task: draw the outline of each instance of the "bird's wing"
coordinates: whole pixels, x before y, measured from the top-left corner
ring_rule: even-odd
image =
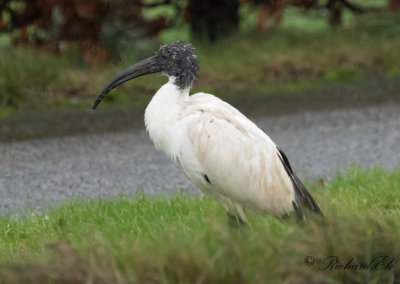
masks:
[[[291,178],[286,170],[276,146],[268,136],[252,122],[233,107],[219,99],[211,95],[200,93],[190,97],[185,112],[185,117],[191,117],[187,130],[187,134],[193,146],[196,157],[204,172],[202,175],[208,180],[200,184],[195,182],[199,187],[213,195],[229,209],[235,209],[239,205],[251,211],[268,213],[277,216],[281,216],[289,213],[294,210],[295,190]]]

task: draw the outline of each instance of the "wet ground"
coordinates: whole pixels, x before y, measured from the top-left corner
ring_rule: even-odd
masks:
[[[319,111],[350,108],[359,108],[384,103],[400,103],[400,78],[393,78],[379,77],[371,74],[366,81],[355,83],[332,83],[318,90],[292,94],[270,94],[266,97],[248,96],[244,93],[240,99],[232,98],[228,101],[246,115],[252,118],[257,117],[270,117],[298,113],[306,111]],[[118,107],[107,107],[102,105],[94,112],[90,108],[78,110],[74,109],[62,109],[27,111],[7,119],[0,119],[0,141],[11,141],[42,138],[43,137],[55,137],[94,133],[103,133],[141,129],[143,125],[143,109],[137,109]]]
[[[0,212],[5,213],[17,211],[22,208],[52,205],[72,197],[88,197],[111,196],[122,194],[132,194],[138,191],[148,194],[171,193],[181,189],[194,193],[199,193],[188,181],[178,168],[154,148],[143,128],[142,113],[132,113],[127,110],[109,110],[94,114],[90,112],[76,114],[72,113],[35,115],[30,119],[15,118],[1,122],[0,163]],[[354,164],[369,167],[377,165],[392,169],[398,166],[400,161],[400,105],[398,101],[400,89],[393,80],[391,84],[381,82],[373,88],[369,84],[377,84],[371,81],[357,88],[338,86],[325,92],[334,92],[331,96],[314,93],[306,101],[283,96],[281,100],[271,99],[267,102],[254,104],[238,103],[245,111],[286,153],[294,169],[300,177],[308,179],[327,178],[334,176],[338,171]],[[323,104],[328,96],[331,104]],[[49,115],[47,123],[42,118]],[[360,98],[360,92],[365,92],[364,97]]]

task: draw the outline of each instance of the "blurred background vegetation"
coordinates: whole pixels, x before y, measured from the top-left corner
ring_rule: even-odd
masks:
[[[64,108],[88,108],[102,86],[123,68],[154,53],[162,43],[178,40],[194,41],[199,56],[201,71],[194,89],[213,93],[229,101],[242,98],[264,98],[272,94],[289,93],[295,94],[328,86],[333,82],[359,82],[374,77],[395,78],[400,76],[400,0],[151,0],[28,0],[2,0],[0,6],[0,118],[31,109]],[[114,91],[106,100],[110,104],[143,108],[165,79],[159,76],[141,78]]]

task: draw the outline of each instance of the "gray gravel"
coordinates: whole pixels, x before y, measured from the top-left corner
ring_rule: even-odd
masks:
[[[82,135],[66,137],[0,143],[0,213],[15,212],[23,208],[52,205],[71,197],[88,197],[111,196],[121,194],[132,194],[140,190],[148,194],[171,193],[181,189],[194,193],[200,192],[189,183],[179,169],[160,153],[156,151],[144,130],[114,133]],[[334,176],[338,170],[348,167],[353,163],[368,167],[378,165],[391,169],[399,166],[400,156],[400,104],[384,104],[367,108],[324,111],[253,119],[286,153],[296,172],[303,178],[313,179],[321,177],[328,178]]]

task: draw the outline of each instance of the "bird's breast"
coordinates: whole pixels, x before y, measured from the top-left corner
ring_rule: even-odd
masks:
[[[179,134],[174,130],[178,129],[176,120],[170,116],[162,115],[162,112],[154,111],[150,108],[146,111],[145,119],[146,125],[146,129],[148,133],[150,138],[153,142],[156,148],[160,150],[173,159],[177,154],[177,137]]]
[[[149,134],[150,138],[154,143],[157,149],[165,153],[166,155],[175,160],[179,154],[181,141],[184,136],[185,128],[185,122],[181,119],[181,115],[185,99],[188,94],[184,93],[176,88],[173,84],[167,83],[154,95],[145,112],[145,121],[146,129]]]

